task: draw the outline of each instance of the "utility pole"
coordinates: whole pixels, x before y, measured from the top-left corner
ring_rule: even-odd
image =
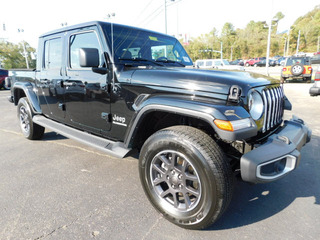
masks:
[[[300,38],[300,29],[299,31],[297,43],[296,55],[298,55],[299,48]]]
[[[25,45],[25,41],[23,41],[22,44],[24,52],[23,54],[25,58],[26,64],[27,69],[29,69],[28,57]],[[19,34],[20,33],[23,33],[24,31],[24,29],[18,29]]]
[[[287,39],[285,37],[284,46],[284,54],[283,52],[284,56],[283,54],[284,58],[286,55],[286,47]]]
[[[269,26],[265,25],[264,27],[268,27],[268,38],[267,49],[266,66],[266,73],[269,77],[269,60],[270,50],[271,38],[271,34],[272,26],[276,26],[278,19],[270,19],[270,21],[268,25]],[[274,25],[272,25],[273,20],[276,24]]]
[[[164,0],[164,4],[165,18],[165,34],[167,34],[167,0]]]
[[[290,40],[290,32],[291,28],[290,26],[288,34],[287,47],[286,52],[286,56],[289,56],[289,52]]]
[[[167,1],[169,0],[164,0],[164,5],[165,19],[165,34],[167,34]],[[175,2],[177,0],[170,0],[171,2]]]
[[[221,42],[221,63],[223,59],[223,42]]]

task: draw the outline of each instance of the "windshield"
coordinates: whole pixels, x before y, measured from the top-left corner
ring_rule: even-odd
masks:
[[[134,28],[118,25],[113,25],[113,43],[115,63],[131,63],[134,61],[139,62],[139,64],[152,64],[152,62],[161,62],[161,64],[175,64],[176,66],[193,65],[192,61],[178,40],[169,36],[156,33]],[[104,29],[107,40],[111,47],[111,25],[105,25]]]
[[[223,60],[224,65],[230,65],[230,64],[227,60]]]
[[[287,61],[286,66],[291,66],[297,64],[310,65],[310,60],[308,58],[302,57],[298,58],[298,57],[296,58],[288,58]]]

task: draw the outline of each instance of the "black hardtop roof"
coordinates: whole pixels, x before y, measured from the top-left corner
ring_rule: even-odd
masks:
[[[59,33],[61,33],[79,28],[83,28],[91,26],[110,26],[111,24],[110,22],[96,21],[92,21],[90,22],[80,23],[80,24],[69,26],[54,30],[41,35],[40,38],[48,36]],[[128,28],[151,32],[162,35],[166,35],[165,34],[157,32],[150,30],[139,28],[138,27],[123,25],[114,23],[113,22],[114,26],[120,26]]]

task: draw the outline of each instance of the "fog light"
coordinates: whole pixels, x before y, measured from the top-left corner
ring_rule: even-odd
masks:
[[[258,178],[268,180],[272,180],[284,175],[289,172],[293,170],[294,170],[296,164],[297,158],[291,155],[287,155],[285,156],[277,159],[258,165],[256,174]]]

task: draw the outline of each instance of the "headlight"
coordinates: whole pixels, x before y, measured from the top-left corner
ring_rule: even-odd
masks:
[[[263,100],[261,96],[258,92],[254,91],[252,92],[251,92],[249,96],[248,101],[249,112],[251,116],[254,120],[259,120],[262,116],[264,109],[264,105]]]

